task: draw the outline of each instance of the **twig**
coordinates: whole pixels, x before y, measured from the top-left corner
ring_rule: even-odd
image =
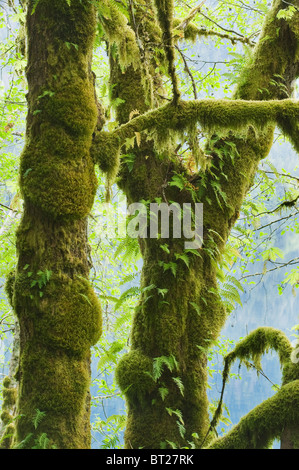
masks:
[[[196,84],[193,76],[189,68],[185,57],[183,53],[179,47],[177,46],[175,46],[178,51],[180,54],[184,63],[185,69],[191,80],[193,89],[194,99],[197,100],[198,98],[196,87]]]

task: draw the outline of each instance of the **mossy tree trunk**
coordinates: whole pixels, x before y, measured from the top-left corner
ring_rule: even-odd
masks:
[[[94,166],[89,152],[97,116],[91,61],[96,23],[95,7],[88,1],[72,0],[71,5],[62,0],[30,0],[28,4],[27,23],[28,58],[26,74],[28,82],[28,110],[25,148],[21,157],[20,182],[24,203],[24,211],[17,233],[18,260],[13,293],[13,303],[20,325],[20,346],[18,414],[14,444],[23,447],[90,448],[90,348],[99,338],[101,331],[101,308],[88,280],[90,264],[87,236],[87,217],[92,205],[96,189]]]
[[[213,138],[213,144],[207,146],[212,162],[212,172],[200,171],[195,178],[189,176],[190,185],[181,190],[169,185],[175,173],[188,178],[187,172],[171,148],[168,152],[158,153],[153,142],[145,139],[134,146],[133,152],[135,157],[133,169],[123,164],[120,171],[119,184],[126,194],[130,203],[141,201],[155,202],[157,197],[164,202],[192,202],[190,187],[199,187],[200,201],[204,203],[204,241],[202,249],[195,253],[188,252],[188,262],[179,256],[184,253],[183,240],[142,238],[140,244],[144,262],[142,277],[143,293],[136,311],[133,325],[131,350],[119,363],[116,374],[119,385],[126,395],[128,407],[128,417],[125,438],[127,448],[158,448],[174,444],[180,446],[187,445],[188,441],[195,441],[196,445],[207,444],[206,436],[209,426],[206,390],[207,370],[206,350],[217,338],[226,319],[225,310],[217,290],[217,265],[232,227],[238,217],[244,198],[253,181],[260,160],[266,157],[272,145],[274,126],[269,126],[261,133],[250,127],[246,138],[231,134],[225,138]],[[297,54],[299,37],[298,14],[290,23],[277,19],[278,10],[286,7],[279,1],[274,1],[250,64],[245,70],[233,98],[246,100],[281,99],[286,97],[281,87],[271,85],[271,80],[280,75],[285,90],[291,93],[292,83],[299,71]],[[161,93],[161,79],[154,72],[154,57],[151,62],[144,51],[154,29],[149,26],[150,22],[145,15],[138,22],[138,39],[144,46],[139,67],[132,65],[123,70],[115,60],[111,60],[111,80],[114,96],[126,101],[117,107],[117,117],[120,124],[127,122],[136,111],[141,114],[151,107],[159,105]],[[145,86],[145,78],[152,69],[152,84],[154,100],[148,94],[149,85]],[[136,29],[138,9],[131,24]],[[267,89],[267,96],[261,95],[261,88]],[[144,11],[144,3],[140,1],[140,9]]]

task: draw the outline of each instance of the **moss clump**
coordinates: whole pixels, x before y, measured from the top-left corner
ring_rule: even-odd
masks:
[[[48,153],[43,154],[43,160],[40,153],[27,148],[22,155],[21,170],[21,183],[23,196],[31,201],[53,217],[69,216],[75,218],[84,217],[88,215],[94,199],[97,183],[94,173],[94,168],[93,163],[90,159],[87,151],[81,161],[63,161],[57,156],[53,156]],[[27,173],[29,169],[31,173]]]
[[[26,443],[25,448],[31,448],[36,437],[45,432],[50,440],[49,445],[57,448],[78,449],[90,447],[90,432],[89,415],[86,408],[88,404],[87,400],[90,381],[89,365],[90,355],[88,351],[83,358],[77,358],[68,352],[50,347],[33,338],[27,342],[21,357],[20,367],[22,371],[20,386],[21,391],[18,406],[18,411],[21,416],[17,423],[16,445],[20,443],[28,434],[32,434],[32,439]],[[33,418],[36,409],[44,412],[44,417],[36,430],[34,426]]]
[[[11,423],[6,426],[2,439],[2,440],[0,444],[0,449],[10,449],[11,447],[12,442],[14,433],[15,431],[15,427],[13,423]]]
[[[218,406],[214,414],[211,424],[211,428],[215,428],[217,425],[222,412],[222,402],[224,391],[229,375],[230,368],[237,358],[247,366],[249,360],[252,360],[258,371],[261,370],[261,358],[269,349],[273,349],[278,353],[281,366],[284,369],[289,366],[291,350],[292,350],[290,341],[282,331],[269,327],[261,327],[253,331],[244,339],[237,344],[233,351],[232,351],[225,357],[223,375],[223,381],[221,395]],[[283,382],[286,383],[286,378]]]
[[[97,118],[97,109],[95,99],[94,92],[91,86],[87,87],[86,78],[82,80],[79,76],[76,83],[68,83],[59,87],[52,96],[48,95],[40,99],[38,105],[43,115],[43,119],[45,119],[56,127],[61,127],[72,136],[83,137],[91,137]]]
[[[120,159],[120,146],[119,138],[113,134],[106,132],[102,131],[95,136],[91,150],[91,155],[95,163],[97,163],[102,171],[107,174],[108,181],[112,181],[116,176],[118,172]]]
[[[69,413],[73,414],[80,413],[85,398],[85,394],[88,389],[90,380],[88,371],[85,366],[85,362],[89,356],[86,352],[84,359],[77,359],[70,355],[65,354],[63,351],[55,352],[50,348],[45,347],[42,342],[38,343],[31,341],[26,348],[21,359],[21,366],[24,374],[22,378],[21,386],[27,388],[29,402],[20,404],[27,419],[30,418],[33,412],[36,408],[47,413]],[[30,387],[32,387],[32,391],[30,393]]]
[[[13,407],[16,403],[17,399],[17,389],[15,388],[4,388],[3,393],[3,406],[5,409],[9,409]]]
[[[8,376],[6,376],[3,380],[3,387],[5,388],[9,388],[12,382],[12,379]]]
[[[35,330],[40,342],[53,347],[61,348],[80,356],[85,355],[91,346],[97,342],[101,334],[102,328],[101,306],[92,288],[86,279],[79,278],[72,281],[65,276],[59,275],[53,275],[47,285],[41,290],[36,286],[32,288],[30,279],[25,272],[17,276],[16,285],[16,297],[18,301],[16,305],[16,310],[21,320],[25,320],[22,308],[27,303],[28,309],[25,318],[34,320]],[[42,291],[42,297],[39,295]]]
[[[142,401],[145,395],[149,395],[155,387],[155,383],[152,377],[153,369],[153,361],[150,357],[146,356],[139,350],[132,350],[121,359],[116,370],[116,380],[122,391],[125,391],[126,395],[132,404],[137,400]]]
[[[5,287],[5,292],[9,301],[10,305],[13,306],[13,295],[15,279],[15,271],[11,271],[7,276],[6,278]]]
[[[47,110],[39,127],[40,134],[31,137],[27,144],[21,157],[20,174],[20,182],[23,195],[45,211],[55,217],[60,216],[84,217],[88,214],[92,205],[97,185],[94,169],[94,165],[89,153],[91,144],[92,134],[96,121],[96,108],[93,95],[84,91],[82,99],[82,93],[86,85],[82,84],[76,92],[76,87],[72,86],[60,93],[70,96],[68,100],[57,97],[48,98]],[[75,104],[78,94],[80,98],[79,103]]]
[[[1,414],[0,418],[4,425],[6,425],[10,423],[12,421],[13,417],[7,410],[4,410]]]
[[[282,367],[289,361],[292,348],[289,340],[283,332],[277,329],[269,327],[261,327],[263,328],[258,328],[250,333],[245,339],[239,342],[233,351],[226,356],[226,362],[231,364],[235,359],[246,360],[252,359],[258,369],[261,367],[260,361],[262,355],[272,349],[276,351],[279,355],[280,363]]]
[[[283,372],[283,378],[282,383],[285,384],[297,380],[299,380],[299,363],[295,363],[290,361],[284,365]]]

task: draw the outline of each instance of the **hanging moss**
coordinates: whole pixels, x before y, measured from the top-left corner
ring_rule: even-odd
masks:
[[[121,67],[127,67],[132,64],[135,69],[139,66],[140,62],[139,49],[137,45],[135,33],[128,24],[128,20],[116,3],[112,2],[108,0],[104,0],[99,7],[99,17],[109,43],[110,48],[116,43],[117,48],[119,63]]]
[[[225,386],[228,380],[230,369],[235,360],[238,359],[248,367],[250,367],[248,361],[252,360],[258,372],[261,368],[261,358],[269,349],[273,349],[278,353],[281,367],[284,371],[289,365],[290,361],[290,356],[292,349],[290,341],[282,331],[269,327],[260,327],[250,333],[245,339],[241,340],[231,352],[224,359],[223,381],[221,395],[218,406],[211,422],[211,429],[216,427],[222,412],[222,403]],[[286,383],[286,377],[283,382]]]
[[[118,173],[120,156],[120,143],[118,137],[103,131],[95,136],[91,150],[91,155],[95,163],[97,163],[102,171],[107,174],[108,179],[112,182]]]
[[[203,99],[205,100],[192,101],[188,102],[180,101],[177,106],[169,104],[136,117],[129,122],[121,126],[112,133],[114,138],[119,137],[120,142],[125,142],[125,139],[133,137],[135,133],[153,129],[153,138],[156,133],[156,144],[160,150],[175,132],[180,132],[197,123],[201,126],[201,128],[210,134],[216,133],[222,135],[235,131],[246,138],[249,126],[253,126],[257,133],[267,131],[267,126],[274,124],[285,116],[294,120],[298,119],[299,115],[299,107],[297,101],[288,99],[284,100],[258,101],[236,100],[221,100]]]

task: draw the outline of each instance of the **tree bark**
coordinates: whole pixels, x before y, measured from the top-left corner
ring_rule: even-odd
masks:
[[[101,330],[101,308],[88,280],[90,264],[87,236],[87,217],[92,205],[96,189],[94,165],[89,152],[97,118],[91,60],[96,23],[95,7],[89,2],[72,0],[71,4],[58,0],[41,0],[37,3],[31,0],[28,6],[27,20],[28,50],[27,76],[28,84],[28,110],[25,148],[21,157],[20,182],[24,203],[24,212],[17,233],[18,260],[12,301],[20,324],[20,348],[18,412],[19,416],[16,427],[15,446],[27,448],[89,448],[91,439],[90,430],[90,347],[98,340]]]

